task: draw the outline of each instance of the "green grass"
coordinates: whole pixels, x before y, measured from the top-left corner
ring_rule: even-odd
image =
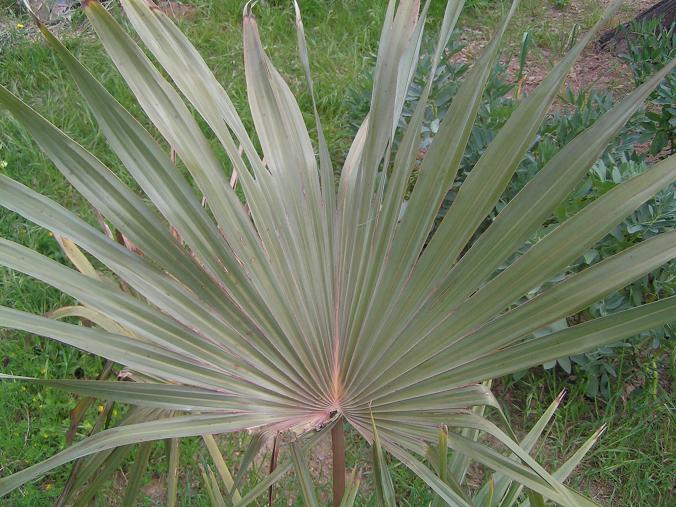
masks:
[[[550,467],[559,463],[600,424],[608,423],[608,430],[574,482],[590,494],[601,493],[605,502],[621,505],[666,505],[674,464],[667,459],[673,452],[673,406],[668,385],[634,392],[623,405],[624,382],[617,385],[615,396],[608,402],[585,400],[582,387],[567,379],[538,371],[517,382],[502,381],[500,394],[509,399],[517,426],[525,428],[542,412],[563,386],[571,390],[568,400],[559,413],[542,450],[542,458]],[[364,83],[373,61],[386,2],[378,0],[305,0],[302,4],[319,109],[335,163],[341,161],[349,146],[351,132],[349,110],[343,101],[348,91]],[[0,0],[0,27],[7,35],[0,38],[0,81],[89,149],[125,179],[126,173],[106,146],[69,77],[10,0]],[[70,412],[76,403],[65,394],[19,383],[1,382],[0,389],[0,474],[5,475],[48,457],[64,447]],[[179,22],[231,95],[246,124],[250,126],[243,75],[240,2],[196,0],[197,15]],[[0,119],[0,170],[93,221],[92,210],[57,172],[22,130],[4,114]],[[0,330],[0,372],[50,378],[72,378],[79,372],[92,379],[102,367],[99,359],[44,339]],[[296,53],[292,13],[287,2],[270,1],[256,8],[263,39],[273,61],[290,82],[311,127],[310,105]],[[142,119],[141,111],[97,41],[76,14],[73,27],[61,26],[59,30],[67,46],[106,86],[122,104]],[[25,276],[1,270],[0,304],[41,314],[72,302],[65,295]],[[66,262],[50,234],[8,211],[0,209],[0,236],[22,243],[60,261]],[[507,40],[517,42],[525,29],[533,29],[536,43],[543,49],[555,49],[564,33],[540,20],[545,5],[535,0],[524,0]],[[198,439],[183,439],[182,455],[189,464],[181,478],[180,505],[208,505],[196,464],[208,456]],[[52,504],[69,472],[66,466],[47,477],[27,485],[3,500],[3,505],[29,507]],[[403,466],[395,463],[390,467],[403,505],[420,506],[431,500],[427,487]],[[463,23],[489,31],[500,18],[496,0],[473,0]],[[162,485],[162,473],[166,468],[166,457],[159,443],[151,456],[151,468],[144,478],[145,505],[154,505],[153,485]],[[348,433],[350,463],[368,463],[368,451],[353,433]],[[630,381],[649,375],[653,363],[626,359],[621,371],[630,372]],[[226,455],[234,461],[246,443],[239,437],[223,439]],[[291,496],[292,478],[278,494],[278,505],[301,505],[301,500]],[[359,505],[372,505],[367,466]],[[88,413],[78,434],[84,436],[96,417],[96,406]],[[432,25],[440,18],[444,2],[433,2]],[[582,25],[589,26],[598,16],[598,10],[586,12]],[[671,378],[670,357],[663,357],[663,378]],[[112,487],[118,491],[126,480],[118,475]],[[110,505],[110,498],[100,494],[96,505]],[[325,481],[321,491],[329,491]]]
[[[649,506],[668,506],[671,500],[670,491],[675,468],[674,457],[674,404],[672,395],[674,367],[673,356],[666,353],[657,358],[650,358],[627,351],[617,359],[618,379],[612,385],[612,396],[608,400],[598,397],[592,400],[585,398],[583,383],[576,383],[574,378],[556,371],[535,370],[517,382],[506,380],[496,390],[496,396],[515,400],[505,404],[516,427],[529,427],[542,414],[548,401],[553,399],[564,387],[568,394],[549,428],[539,455],[540,460],[549,464],[552,469],[564,462],[580,444],[602,425],[607,425],[607,430],[569,482],[584,493],[605,505]]]

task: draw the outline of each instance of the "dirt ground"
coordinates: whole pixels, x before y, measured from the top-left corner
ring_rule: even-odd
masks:
[[[634,87],[630,70],[618,56],[619,50],[601,48],[595,44],[591,44],[584,51],[574,66],[565,84],[575,91],[585,89],[606,89],[619,97]],[[569,30],[576,23],[580,24],[596,6],[599,11],[606,8],[612,0],[572,0],[564,9],[557,9],[551,4],[545,9],[544,18],[532,19],[533,23]],[[562,51],[546,47],[535,47],[531,46],[525,66],[525,74],[522,79],[521,88],[522,92],[529,92],[539,84],[558,60],[560,60]],[[487,41],[486,31],[470,28],[463,31],[461,40],[466,47],[453,58],[462,61],[472,61],[485,45]],[[631,20],[637,14],[653,5],[656,0],[627,0],[609,24],[610,28]],[[508,74],[514,79],[518,72],[519,65],[518,56],[519,45],[508,52],[513,56],[508,65]],[[568,33],[562,31],[559,35],[563,44]]]

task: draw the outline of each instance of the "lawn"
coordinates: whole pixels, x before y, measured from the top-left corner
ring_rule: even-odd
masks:
[[[603,424],[608,425],[605,434],[570,483],[605,505],[668,505],[676,466],[673,459],[674,411],[672,392],[674,353],[663,349],[651,354],[626,348],[613,362],[617,372],[610,397],[587,398],[580,379],[559,369],[547,371],[537,368],[518,380],[498,379],[495,389],[518,429],[533,423],[562,388],[568,389],[568,394],[537,455],[551,469],[562,463],[578,445]],[[335,166],[345,157],[353,131],[354,113],[344,98],[368,83],[386,4],[383,0],[305,0],[301,3],[320,112]],[[121,165],[105,144],[72,81],[13,0],[0,0],[0,82],[85,146],[125,179]],[[46,458],[64,447],[70,412],[77,403],[66,394],[20,383],[1,382],[0,391],[0,477]],[[195,6],[178,19],[181,27],[204,56],[250,127],[243,73],[240,1],[198,0],[185,3]],[[0,118],[0,171],[35,189],[95,223],[95,214],[32,142],[24,130],[4,114]],[[95,378],[103,365],[100,359],[35,336],[0,329],[0,372],[48,378]],[[310,103],[296,51],[296,34],[289,2],[270,0],[256,7],[259,24],[269,54],[295,92],[309,125],[313,125]],[[125,107],[142,119],[140,108],[78,12],[70,22],[62,22],[55,28],[68,47]],[[524,30],[532,30],[539,60],[556,57],[564,49],[568,33],[557,16],[543,17],[543,13],[558,12],[551,6],[557,2],[525,0],[508,36],[508,45],[517,45]],[[35,313],[45,313],[71,303],[68,297],[28,277],[2,268],[0,275],[0,304]],[[0,236],[18,242],[62,262],[67,262],[52,235],[12,213],[0,208]],[[196,464],[209,456],[199,440],[183,439],[182,455],[189,463],[181,479],[180,505],[208,505]],[[68,476],[68,467],[62,467],[54,473],[19,490],[3,501],[3,505],[34,507],[53,503]],[[431,499],[426,487],[400,464],[391,465],[402,505],[426,505]],[[501,11],[489,0],[467,1],[469,8],[461,21],[463,28],[486,34],[495,24]],[[159,443],[151,456],[151,470],[144,475],[144,505],[156,505],[160,499],[167,459]],[[577,20],[585,28],[601,13],[597,2],[589,0]],[[243,438],[223,439],[226,457],[240,454],[245,444]],[[86,436],[102,406],[93,405],[77,433]],[[430,29],[441,19],[444,2],[432,1]],[[300,505],[301,500],[279,491],[278,505]],[[352,442],[350,458],[363,461],[367,450]],[[101,495],[96,498],[95,505],[118,505],[117,500]],[[128,479],[120,472],[111,487],[118,492]],[[367,493],[358,504],[370,505]],[[323,456],[317,456],[317,470],[321,470]],[[368,469],[364,489],[368,492]]]

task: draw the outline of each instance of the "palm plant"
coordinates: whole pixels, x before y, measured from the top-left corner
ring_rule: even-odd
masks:
[[[502,211],[482,234],[475,236],[519,165],[576,57],[618,6],[617,2],[519,106],[467,177],[442,222],[431,235],[438,208],[455,177],[505,28],[518,3],[514,3],[491,43],[466,76],[421,164],[413,191],[406,199],[430,85],[426,87],[394,153],[391,149],[410,80],[414,74],[428,5],[412,0],[389,3],[380,42],[371,107],[347,155],[337,183],[316,107],[317,157],[297,102],[263,50],[250,4],[244,8],[244,55],[249,104],[260,149],[246,130],[231,101],[196,50],[164,14],[143,0],[120,0],[132,26],[173,83],[169,81],[98,1],[83,1],[85,13],[149,119],[191,175],[186,180],[166,151],[43,26],[39,27],[77,83],[107,141],[145,195],[140,197],[97,159],[2,86],[0,104],[23,125],[72,185],[100,212],[105,229],[117,231],[124,245],[40,194],[0,174],[1,203],[59,236],[79,272],[13,242],[0,239],[0,263],[61,289],[83,305],[59,314],[85,316],[97,326],[87,327],[0,307],[0,325],[45,336],[126,366],[133,382],[42,380],[42,384],[134,407],[120,426],[95,433],[51,458],[0,480],[0,496],[68,462],[84,458],[89,469],[114,464],[117,451],[156,440],[244,431],[255,434],[248,460],[268,437],[290,447],[290,458],[246,495],[240,495],[241,477],[232,477],[216,449],[209,448],[226,486],[227,501],[244,506],[295,466],[307,505],[317,504],[303,456],[308,448],[331,431],[334,455],[334,504],[354,502],[357,479],[345,486],[343,423],[347,423],[373,445],[378,501],[393,506],[393,493],[383,461],[384,451],[405,464],[432,488],[440,501],[452,505],[514,505],[523,486],[531,504],[595,505],[560,482],[571,471],[549,474],[529,454],[538,430],[518,444],[485,380],[611,343],[675,319],[676,298],[667,298],[543,336],[534,332],[585,307],[674,258],[676,232],[661,234],[562,280],[526,303],[514,305],[525,294],[556,276],[637,207],[676,179],[676,159],[672,156],[603,195],[531,247],[507,268],[495,273],[578,184],[605,147],[674,64],[668,65],[564,147]],[[243,205],[183,98],[200,114],[226,152],[247,201]],[[472,499],[461,484],[471,458],[497,473]],[[464,1],[448,1],[430,74],[439,63]],[[313,90],[300,14],[296,5],[299,49],[311,95]],[[92,268],[81,248],[109,269],[123,285],[116,285]],[[478,432],[491,435],[511,452],[507,457],[477,439]],[[212,471],[204,469],[208,490],[218,504],[222,499]],[[498,415],[497,424],[487,417],[485,408]],[[447,447],[454,451],[452,464],[447,462]],[[175,493],[175,475],[168,486]]]

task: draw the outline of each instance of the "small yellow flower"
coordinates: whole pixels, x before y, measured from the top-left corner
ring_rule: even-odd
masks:
[[[21,23],[17,23],[16,26],[17,29],[21,29],[25,28],[25,25]]]
[[[117,409],[113,409],[112,412],[112,416],[115,417],[119,414],[118,413]]]
[[[52,483],[47,483],[44,487],[45,490],[48,491],[52,489],[53,485]]]
[[[45,367],[41,368],[40,373],[44,375],[45,374],[47,373],[47,369],[48,368]]]
[[[104,405],[100,405],[102,404],[98,405],[97,410],[100,414],[101,413],[103,412],[105,408]]]
[[[45,432],[45,433],[42,434],[42,435],[44,439],[48,439],[49,438],[49,434]]]

